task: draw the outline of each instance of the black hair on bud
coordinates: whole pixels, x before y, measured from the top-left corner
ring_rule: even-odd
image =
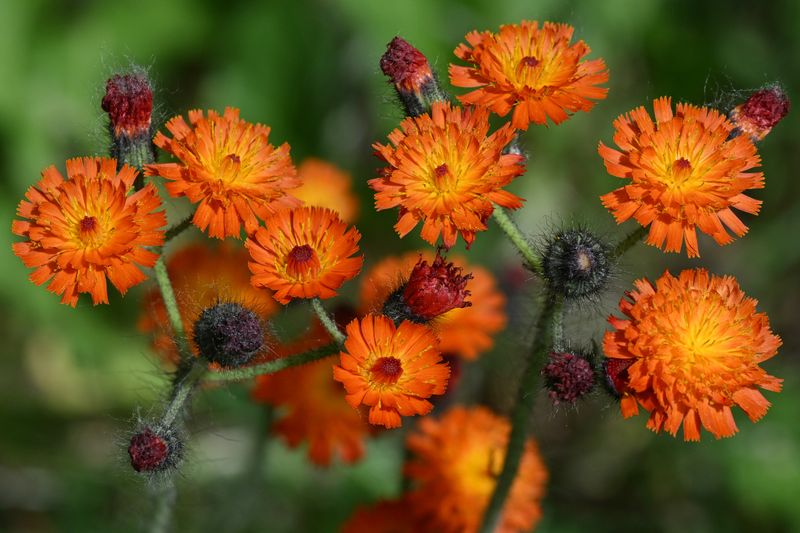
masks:
[[[137,472],[144,473],[157,473],[176,467],[182,458],[183,448],[182,442],[173,430],[163,430],[156,427],[144,427],[131,436],[128,448],[128,452],[132,468]]]
[[[257,313],[238,303],[219,303],[202,311],[194,326],[194,339],[201,356],[209,362],[216,363],[224,367],[238,367],[246,364],[264,347],[265,337],[265,330],[264,325]]]
[[[551,290],[568,298],[578,299],[599,295],[607,285],[612,265],[610,246],[592,233],[583,229],[568,229],[556,232],[545,242],[542,264],[544,276]]]

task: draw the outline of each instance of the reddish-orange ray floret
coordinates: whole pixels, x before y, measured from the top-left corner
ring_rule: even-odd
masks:
[[[734,126],[725,116],[713,109],[696,107],[688,104],[678,104],[674,113],[669,98],[664,97],[654,101],[655,122],[642,106],[616,119],[614,140],[620,150],[611,148],[600,142],[598,150],[610,175],[629,180],[628,184],[600,198],[619,224],[632,217],[644,227],[650,227],[647,243],[670,252],[680,252],[684,243],[689,257],[699,256],[696,229],[706,233],[722,246],[734,240],[726,228],[741,238],[749,229],[733,212],[733,208],[752,214],[758,213],[762,202],[744,194],[745,190],[765,187],[763,173],[751,171],[761,163],[755,147],[748,137],[742,135],[728,139]]]
[[[618,304],[625,318],[608,317],[614,331],[606,332],[603,345],[606,357],[622,363],[615,366],[614,385],[621,397],[621,409],[625,417],[636,415],[639,404],[651,414],[646,426],[656,432],[663,430],[675,435],[683,424],[685,441],[699,441],[701,424],[717,438],[732,436],[737,430],[731,408],[738,404],[753,422],[764,416],[770,404],[757,389],[780,392],[782,380],[769,375],[758,365],[776,354],[781,341],[770,329],[767,315],[756,312],[756,300],[745,296],[734,278],[712,276],[705,269],[684,270],[677,278],[667,272],[653,284],[644,279],[635,282],[635,288]]]
[[[131,287],[147,278],[139,267],[152,267],[159,256],[146,247],[163,245],[166,220],[156,189],[150,185],[128,195],[138,172],[125,164],[118,173],[116,160],[103,158],[78,158],[67,161],[67,181],[53,165],[44,170],[40,182],[26,192],[26,199],[19,203],[17,213],[23,220],[12,221],[12,232],[27,239],[13,245],[14,253],[30,268],[35,268],[29,279],[38,286],[49,281],[48,290],[61,296],[61,303],[76,306],[79,293],[90,293],[94,304],[108,303],[107,279],[123,294]]]
[[[477,89],[459,98],[462,103],[483,106],[504,117],[513,109],[512,124],[515,128],[525,130],[531,122],[542,125],[549,119],[558,124],[566,120],[574,111],[590,111],[596,100],[605,98],[609,89],[597,86],[608,81],[608,72],[602,59],[583,61],[584,57],[590,53],[589,47],[582,41],[570,44],[574,30],[570,25],[546,22],[540,27],[537,21],[523,21],[519,24],[502,25],[498,34],[487,32],[471,32],[465,37],[469,45],[461,44],[456,48],[455,55],[473,65],[469,66],[450,65],[450,78],[453,85]]]

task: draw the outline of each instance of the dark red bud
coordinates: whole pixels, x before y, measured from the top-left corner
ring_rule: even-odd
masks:
[[[566,352],[554,352],[549,355],[549,359],[542,371],[549,396],[554,404],[565,403],[573,403],[591,391],[595,383],[595,375],[591,364],[583,355]]]
[[[115,136],[126,135],[131,138],[143,134],[149,135],[151,120],[153,96],[149,80],[143,73],[133,73],[122,75],[115,75],[106,82],[106,93],[101,104],[102,109],[108,113]]]
[[[742,132],[748,135],[755,141],[763,139],[777,123],[787,115],[790,109],[790,102],[787,95],[780,86],[775,85],[754,92],[744,103],[734,108],[730,115],[731,119]]]
[[[150,472],[164,469],[169,464],[170,446],[167,440],[155,434],[151,429],[147,428],[142,431],[134,435],[131,439],[128,451],[133,469],[138,472]]]
[[[467,282],[472,278],[472,274],[462,275],[462,269],[446,261],[438,252],[435,260],[429,265],[427,261],[420,259],[412,271],[402,293],[404,302],[412,313],[426,321],[432,319],[453,309],[471,306],[471,302],[465,300],[471,294],[466,288]]]

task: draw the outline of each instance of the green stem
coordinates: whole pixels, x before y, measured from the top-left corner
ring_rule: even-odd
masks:
[[[192,356],[185,336],[183,324],[175,295],[166,267],[162,254],[157,261],[154,267],[156,281],[159,287],[176,343],[182,360],[189,360]]]
[[[552,346],[554,316],[559,313],[563,302],[560,296],[548,294],[544,307],[536,323],[536,333],[528,365],[520,385],[517,402],[511,416],[512,427],[506,450],[504,464],[493,493],[483,517],[482,525],[479,531],[483,533],[490,533],[494,531],[500,520],[503,509],[512,484],[517,474],[529,430],[531,413],[537,392],[541,369],[546,357]]]
[[[306,352],[296,354],[253,366],[237,369],[223,370],[207,373],[205,380],[212,382],[220,382],[246,380],[264,374],[271,374],[292,367],[309,363],[334,355],[340,351],[340,346],[336,343],[332,343],[320,348]]]
[[[169,401],[166,408],[160,423],[165,428],[170,427],[182,413],[184,405],[186,401],[195,387],[207,370],[205,363],[192,361],[187,364],[183,364],[179,369],[174,379]]]
[[[173,511],[176,498],[176,487],[172,478],[168,478],[164,482],[159,493],[156,496],[156,507],[150,529],[150,533],[167,533],[172,530],[172,525]]]
[[[542,272],[540,261],[538,257],[516,224],[509,216],[505,209],[495,204],[492,216],[511,242],[518,250],[524,258],[530,269],[539,274]]]
[[[626,236],[626,237],[615,246],[612,252],[612,259],[618,259],[637,243],[643,239],[648,232],[647,227],[639,227]]]
[[[324,309],[319,298],[313,298],[311,302],[312,307],[326,330],[334,341],[340,345],[344,343],[346,337],[339,329],[334,320]]]
[[[180,222],[173,226],[168,229],[165,234],[165,243],[176,237],[189,227],[191,226],[194,216],[193,212]]]

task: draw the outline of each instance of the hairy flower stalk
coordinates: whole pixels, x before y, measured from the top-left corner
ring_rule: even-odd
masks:
[[[529,431],[531,411],[535,400],[542,366],[552,347],[554,318],[562,311],[563,298],[552,294],[547,294],[544,306],[536,324],[534,341],[528,364],[519,387],[518,398],[511,416],[512,427],[505,455],[505,460],[494,490],[483,517],[482,524],[479,531],[483,533],[493,533],[497,525],[513,482],[517,474],[524,449],[525,440]]]

